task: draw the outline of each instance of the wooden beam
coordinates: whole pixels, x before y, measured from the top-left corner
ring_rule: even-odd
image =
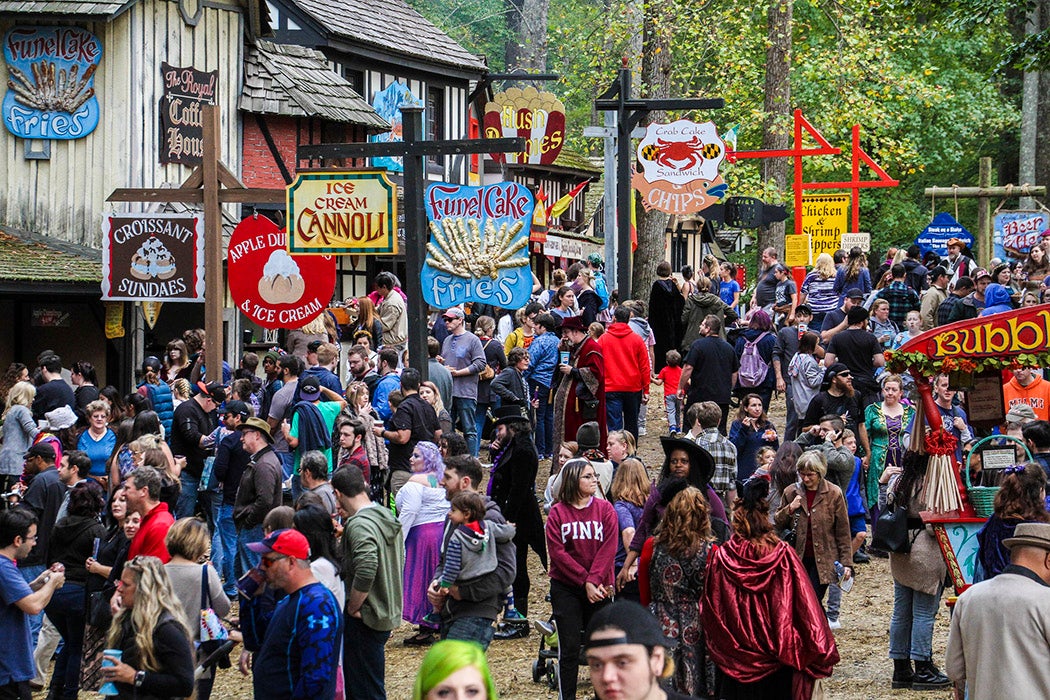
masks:
[[[251,203],[284,204],[287,199],[287,192],[283,189],[245,188],[220,189],[218,195],[220,203]]]
[[[1042,197],[1046,195],[1046,186],[1026,185],[1016,186],[1012,185],[991,187],[989,178],[989,186],[967,187],[929,187],[924,189],[924,195],[939,198],[1015,197],[1028,196]]]
[[[167,203],[171,202],[188,203],[203,203],[203,192],[199,189],[162,188],[156,189],[134,188],[120,188],[115,190],[107,197],[106,201],[113,202],[158,202]]]
[[[220,161],[218,164],[218,177],[221,184],[227,188],[232,189],[244,189],[245,187],[243,183]]]
[[[505,138],[501,139],[468,139],[441,141],[417,141],[409,146],[405,142],[329,144],[304,144],[297,148],[297,160],[380,157],[403,157],[407,155],[440,156],[482,153],[517,153],[525,150],[527,141],[523,138]]]
[[[191,173],[189,177],[180,185],[180,188],[187,189],[193,189],[200,188],[203,183],[203,170],[202,166],[197,166]]]
[[[203,105],[203,193],[205,240],[205,333],[206,337],[205,364],[208,381],[222,381],[222,362],[224,353],[223,310],[225,298],[225,287],[222,265],[222,214],[219,196],[219,164],[221,159],[220,116],[218,107],[214,105]]]

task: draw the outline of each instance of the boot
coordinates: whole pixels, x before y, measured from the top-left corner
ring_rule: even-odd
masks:
[[[892,680],[892,689],[911,689],[914,678],[914,674],[910,659],[901,660],[899,659],[893,659],[894,669]]]
[[[950,687],[951,683],[950,679],[939,670],[932,661],[916,661],[914,678],[911,686],[913,690],[932,690],[945,689]]]

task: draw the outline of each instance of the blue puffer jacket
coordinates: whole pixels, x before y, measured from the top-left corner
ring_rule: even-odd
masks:
[[[165,432],[165,439],[170,442],[172,432],[173,416],[174,407],[172,393],[169,386],[163,382],[157,384],[142,383],[138,387],[147,386],[148,397],[153,409],[157,414]]]

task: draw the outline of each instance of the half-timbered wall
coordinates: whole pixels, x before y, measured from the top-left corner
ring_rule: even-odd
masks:
[[[84,139],[50,142],[50,157],[45,160],[24,158],[25,143],[0,126],[0,222],[77,244],[101,247],[101,215],[110,207],[104,201],[111,191],[120,187],[153,187],[180,184],[192,171],[188,166],[160,164],[160,100],[163,93],[161,63],[219,72],[218,99],[222,114],[222,158],[234,173],[239,173],[241,158],[240,119],[237,104],[241,88],[245,20],[240,7],[213,2],[206,5],[196,28],[184,23],[175,0],[142,0],[108,23],[102,22],[21,21],[7,17],[0,19],[0,36],[14,26],[75,24],[92,32],[103,43],[103,56],[93,81],[101,110],[98,127]],[[7,83],[6,65],[0,61],[0,83]],[[146,205],[117,205],[135,210]]]

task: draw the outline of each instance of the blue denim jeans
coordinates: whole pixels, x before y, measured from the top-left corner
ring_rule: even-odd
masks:
[[[476,407],[475,424],[479,445],[483,437],[485,428],[487,421],[487,412],[491,409],[493,412],[497,410],[501,404],[499,397],[491,393],[492,400],[488,403],[483,404],[479,403]]]
[[[223,587],[228,595],[236,591],[236,580],[244,571],[238,573],[236,564],[238,559],[237,554],[238,533],[233,520],[233,504],[220,504],[217,509],[214,541],[218,543],[218,547],[213,543],[213,561],[216,565],[223,580]],[[221,562],[215,562],[215,552],[219,552],[221,556]]]
[[[386,700],[385,681],[385,645],[391,633],[370,629],[360,618],[344,615],[345,624],[344,631],[343,660],[344,686],[347,690],[347,695],[357,700]]]
[[[463,432],[471,455],[477,458],[479,450],[479,437],[476,424],[477,400],[473,399],[460,397],[453,397],[451,413],[454,421]]]
[[[684,414],[682,416],[681,402],[675,394],[664,395],[664,401],[668,424],[669,428],[672,432],[676,429],[686,431],[690,426],[683,425]]]
[[[540,404],[536,410],[535,441],[537,449],[541,455],[548,455],[552,454],[553,430],[553,406],[549,403],[550,393],[550,388],[531,380],[529,384],[531,392],[537,395]]]
[[[261,555],[248,549],[247,545],[256,542],[260,542],[263,538],[263,527],[260,525],[254,527],[245,529],[237,528],[237,566],[238,576],[242,575],[250,569],[257,567],[261,558]]]
[[[480,617],[461,617],[455,619],[443,620],[440,635],[442,639],[448,639],[477,642],[483,649],[487,650],[493,638],[494,631],[493,620]]]
[[[184,470],[179,476],[181,489],[177,500],[175,518],[182,518],[191,517],[195,514],[198,496],[199,478],[192,475]]]
[[[606,409],[608,430],[626,430],[637,437],[639,424],[639,413],[641,405],[642,392],[606,392]]]
[[[43,624],[44,611],[34,615],[27,615],[30,625],[32,644],[32,648],[35,650],[39,633]],[[19,571],[26,582],[30,583],[38,577],[47,567],[42,564],[40,565],[20,566]]]
[[[940,601],[940,591],[935,595],[926,594],[894,581],[894,605],[890,625],[890,639],[889,658],[899,660],[928,661],[932,659],[932,638],[934,623]]]
[[[76,700],[78,692],[85,621],[85,592],[82,584],[68,582],[55,592],[45,611],[52,623],[61,635],[64,642],[58,652],[50,684],[52,692],[57,700]]]
[[[826,615],[829,620],[838,620],[840,612],[842,597],[842,590],[836,582],[828,585],[827,598]]]

